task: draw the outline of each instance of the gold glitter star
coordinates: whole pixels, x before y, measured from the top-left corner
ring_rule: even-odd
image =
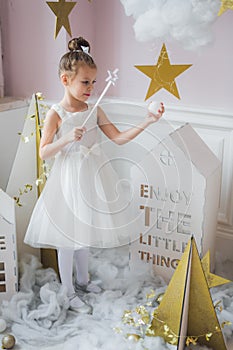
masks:
[[[63,26],[71,37],[71,30],[69,21],[68,16],[76,4],[76,2],[67,2],[64,0],[60,0],[57,2],[46,1],[47,4],[55,15],[56,17],[56,21],[55,38],[55,40],[57,36],[61,28],[62,28]]]
[[[227,279],[221,277],[217,275],[210,273],[210,252],[208,251],[201,261],[203,270],[208,284],[209,289],[210,288],[215,287],[223,284],[230,283],[231,281]]]
[[[138,66],[134,66],[138,69],[145,74],[150,78],[151,78],[151,82],[145,99],[146,100],[161,89],[163,88],[165,89],[176,97],[180,99],[179,93],[176,85],[175,78],[191,66],[191,64],[187,65],[171,65],[166,48],[165,44],[163,44],[158,61],[156,65]]]
[[[186,344],[188,347],[190,344],[197,345],[197,342],[198,338],[196,337],[187,337]]]
[[[218,13],[218,16],[222,15],[223,13],[229,9],[233,10],[233,0],[221,0],[221,5],[220,9]]]

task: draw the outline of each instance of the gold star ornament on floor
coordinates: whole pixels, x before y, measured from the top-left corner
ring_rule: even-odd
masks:
[[[68,17],[73,8],[76,4],[76,2],[67,2],[64,0],[61,0],[57,1],[48,1],[46,2],[47,4],[55,15],[56,17],[56,22],[55,36],[55,40],[61,28],[64,27],[69,35],[71,36],[71,30],[70,26],[69,19]]]
[[[148,90],[145,99],[146,100],[163,88],[165,89],[179,99],[180,99],[179,93],[176,85],[175,78],[189,68],[192,64],[182,65],[174,65],[170,64],[170,62],[165,44],[163,44],[158,60],[156,65],[152,65],[140,66],[136,65],[135,67],[150,78],[151,78],[151,82]]]
[[[233,10],[233,0],[221,0],[221,5],[220,9],[218,13],[218,16],[222,15],[223,13],[229,9]]]

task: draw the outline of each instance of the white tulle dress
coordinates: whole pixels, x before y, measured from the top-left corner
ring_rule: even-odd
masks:
[[[106,247],[112,247],[129,243],[129,238],[125,210],[128,202],[123,198],[118,177],[109,160],[101,149],[97,120],[97,114],[95,110],[85,126],[87,130],[80,142],[74,142],[66,146],[56,155],[52,169],[45,186],[34,208],[24,240],[28,244],[34,247],[57,248],[62,247],[77,249],[83,246]],[[57,140],[76,126],[81,126],[91,110],[72,113],[65,110],[58,104],[52,106],[61,118],[62,122],[56,135]]]

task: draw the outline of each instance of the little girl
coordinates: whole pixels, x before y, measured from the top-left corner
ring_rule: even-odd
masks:
[[[125,144],[136,137],[149,125],[157,121],[163,115],[164,109],[162,102],[156,115],[149,113],[139,125],[120,132],[109,120],[102,109],[98,107],[85,124],[85,121],[90,112],[90,107],[87,103],[96,81],[97,67],[89,53],[90,49],[89,43],[83,37],[71,39],[68,45],[69,51],[61,58],[59,66],[59,75],[64,88],[64,95],[60,103],[53,105],[47,114],[40,144],[40,157],[45,160],[56,156],[51,173],[34,209],[25,237],[25,243],[35,247],[56,248],[58,253],[58,265],[61,282],[66,287],[70,302],[70,309],[78,312],[87,313],[93,312],[91,306],[83,302],[77,295],[78,289],[96,293],[102,289],[89,281],[88,268],[88,246],[105,247],[111,247],[121,242],[112,229],[114,214],[116,212],[116,224],[121,214],[115,205],[113,192],[117,180],[116,175],[98,145],[97,126],[111,140],[119,145]]]

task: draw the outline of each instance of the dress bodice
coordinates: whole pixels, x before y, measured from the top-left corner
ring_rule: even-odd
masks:
[[[79,112],[69,112],[64,109],[60,104],[54,104],[51,108],[55,110],[58,114],[62,121],[60,126],[56,134],[56,138],[59,139],[64,135],[69,132],[75,127],[81,127],[84,122],[91,111],[91,107],[89,105],[87,110]],[[97,120],[97,113],[95,109],[85,125],[86,131],[81,140],[80,141],[76,141],[66,146],[62,149],[61,153],[78,152],[80,149],[80,145],[87,146],[85,147],[90,148],[96,143],[98,143],[99,139]]]

